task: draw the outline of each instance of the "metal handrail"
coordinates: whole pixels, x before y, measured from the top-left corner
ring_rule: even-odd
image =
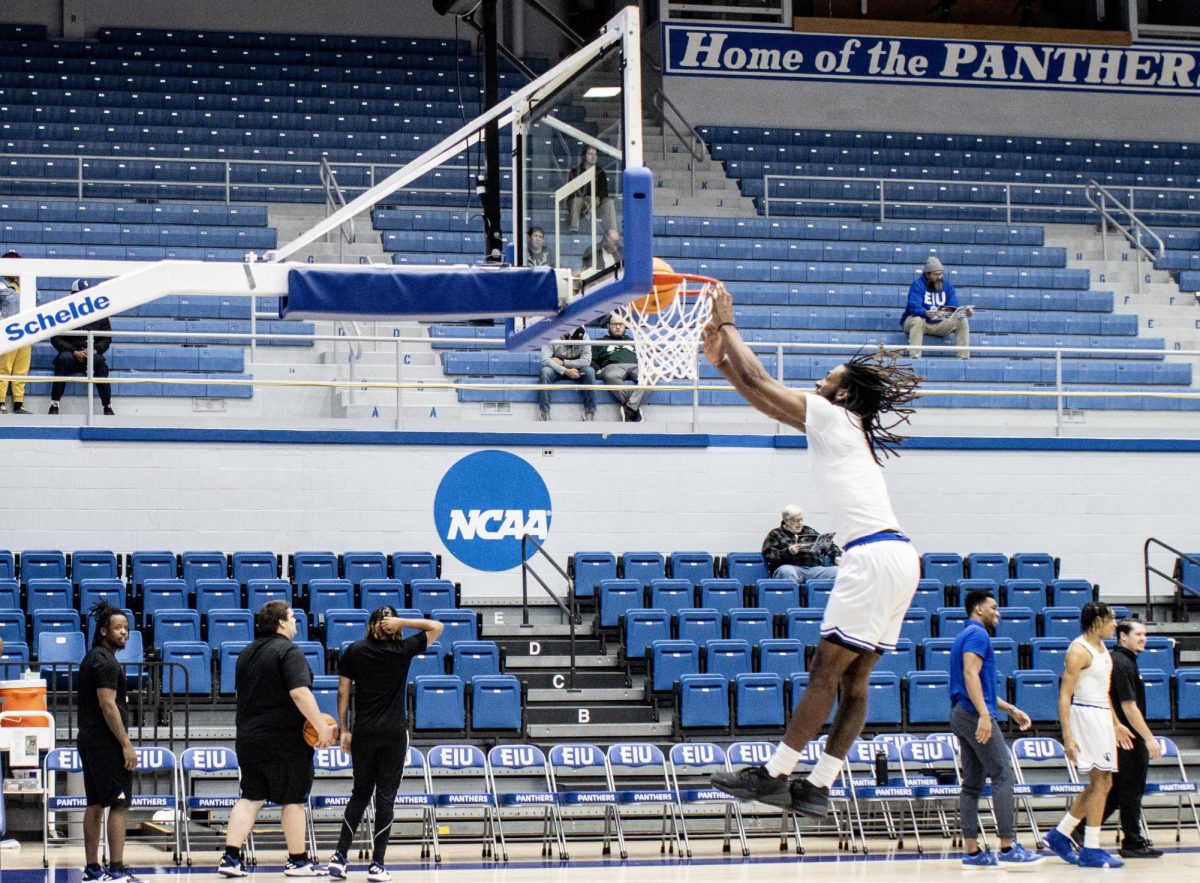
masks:
[[[337,181],[335,172],[328,162],[327,157],[321,156],[319,170],[320,180],[325,192],[326,210],[326,217],[347,204],[343,190]],[[356,219],[350,218],[338,228],[342,243],[353,244],[357,242]]]
[[[1144,621],[1148,624],[1153,624],[1150,588],[1150,574],[1153,573],[1168,580],[1177,590],[1182,589],[1191,591],[1193,588],[1175,578],[1172,574],[1168,574],[1153,567],[1149,563],[1149,551],[1152,544],[1160,547],[1195,565],[1200,566],[1200,560],[1165,543],[1154,537],[1148,537],[1144,543],[1143,550],[1143,562],[1145,586],[1145,612]]]
[[[552,557],[545,549],[541,542],[527,532],[521,538],[522,578],[522,628],[530,628],[529,611],[528,577],[533,577],[569,621],[569,646],[570,664],[568,673],[567,690],[571,691],[575,690],[576,662],[576,631],[578,612],[567,605],[531,567],[527,547],[529,543],[533,543],[534,551],[546,558],[554,568],[567,582],[568,594],[573,606],[577,603],[573,581],[569,575]]]
[[[1101,215],[1104,238],[1104,259],[1107,260],[1107,226],[1110,222],[1135,248],[1138,252],[1152,262],[1161,259],[1165,253],[1165,246],[1162,239],[1137,217],[1132,207],[1124,204],[1108,189],[1094,180],[1089,180],[1084,192],[1085,198]],[[1137,231],[1136,235],[1119,223],[1115,216],[1108,210],[1107,205],[1109,201],[1128,216],[1132,229]],[[1148,236],[1156,245],[1157,254],[1153,254],[1141,243],[1142,234]],[[1094,197],[1094,192],[1098,192],[1101,196],[1098,204]]]

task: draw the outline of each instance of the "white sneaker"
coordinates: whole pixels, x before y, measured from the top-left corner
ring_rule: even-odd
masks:
[[[310,858],[299,862],[294,862],[289,859],[285,864],[283,872],[285,876],[294,877],[309,877],[328,876],[328,870],[318,864]]]
[[[373,862],[369,865],[367,879],[371,883],[390,883],[392,877],[383,864]]]

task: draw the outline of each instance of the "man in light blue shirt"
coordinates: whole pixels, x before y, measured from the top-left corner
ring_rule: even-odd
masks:
[[[960,808],[964,846],[963,867],[1016,866],[1039,862],[1043,857],[1025,849],[1014,838],[1015,807],[1013,791],[1014,777],[1010,755],[996,720],[999,710],[1004,710],[1022,731],[1030,727],[1031,721],[1025,712],[997,697],[995,656],[989,632],[1001,619],[995,598],[987,590],[973,590],[967,594],[964,605],[969,618],[953,644],[950,668],[951,728],[960,741],[962,769]],[[998,855],[980,848],[978,841],[979,825],[978,804],[986,779],[990,777],[1001,848]]]

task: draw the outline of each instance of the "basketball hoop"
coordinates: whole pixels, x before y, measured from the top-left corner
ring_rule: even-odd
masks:
[[[717,280],[697,275],[655,270],[653,292],[615,311],[631,330],[636,346],[640,382],[650,386],[676,379],[696,379],[698,375],[698,350],[701,334],[712,314],[712,298],[718,284]]]

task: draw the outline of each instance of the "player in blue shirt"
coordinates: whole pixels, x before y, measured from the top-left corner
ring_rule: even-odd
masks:
[[[1014,777],[1009,751],[995,719],[1001,709],[1023,730],[1030,728],[1031,720],[1025,712],[997,697],[995,656],[989,632],[999,623],[1000,615],[995,598],[987,590],[974,590],[967,593],[964,606],[969,617],[964,628],[955,639],[951,654],[951,729],[958,736],[961,750],[962,774],[960,806],[964,845],[962,864],[966,867],[987,867],[999,864],[1018,866],[1040,862],[1043,857],[1024,848],[1014,839],[1015,807],[1013,791]],[[979,825],[978,804],[986,779],[990,777],[1001,848],[998,855],[980,847],[978,841]]]

